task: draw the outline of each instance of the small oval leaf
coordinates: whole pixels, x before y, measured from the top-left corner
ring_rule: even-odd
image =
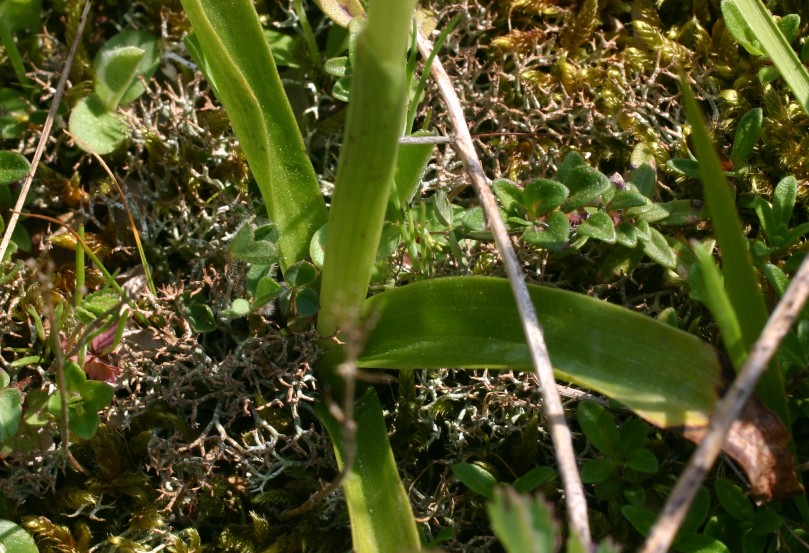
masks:
[[[0,151],[0,185],[9,185],[24,178],[30,170],[30,163],[25,157],[18,153],[10,151]]]

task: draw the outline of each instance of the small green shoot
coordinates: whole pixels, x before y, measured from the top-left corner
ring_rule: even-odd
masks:
[[[81,139],[80,147],[102,155],[111,153],[117,149],[127,137],[127,128],[116,112],[119,106],[127,105],[144,93],[145,89],[140,79],[149,80],[159,65],[160,55],[156,39],[149,34],[141,31],[129,30],[118,34],[105,43],[94,59],[93,66],[95,73],[95,88],[93,93],[79,102],[72,110],[69,121],[71,132]]]

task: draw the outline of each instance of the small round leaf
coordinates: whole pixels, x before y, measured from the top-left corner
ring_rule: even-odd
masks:
[[[30,170],[30,163],[25,157],[18,153],[9,151],[0,151],[0,185],[6,185],[11,184],[24,178]]]

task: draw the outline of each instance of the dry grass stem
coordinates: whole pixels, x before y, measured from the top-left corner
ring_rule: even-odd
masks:
[[[7,226],[0,245],[0,261],[4,258],[21,211],[23,207],[38,166],[51,132],[54,120],[64,92],[66,84],[88,15],[91,4],[89,0],[85,0],[83,9],[76,33],[54,94],[48,114],[44,124],[40,138],[31,163],[31,168],[23,183],[14,209],[11,213]]]
[[[759,338],[749,353],[748,357],[725,396],[718,403],[706,435],[690,459],[644,544],[642,553],[663,553],[668,551],[685,517],[696,492],[721,451],[731,426],[753,393],[758,380],[767,369],[770,360],[777,350],[781,342],[800,313],[809,295],[809,256],[804,261],[761,333]]]
[[[432,63],[431,72],[437,83],[455,132],[456,139],[455,146],[471,179],[493,235],[499,252],[505,263],[507,274],[513,291],[535,369],[541,388],[545,412],[550,423],[550,430],[566,496],[569,524],[584,545],[590,546],[591,540],[586,501],[578,469],[570,430],[566,423],[560,396],[557,389],[552,366],[536,312],[532,303],[521,267],[503,222],[499,215],[496,201],[475,150],[460,101],[449,77],[437,56]],[[419,32],[418,45],[423,58],[427,58],[432,50],[432,44]]]

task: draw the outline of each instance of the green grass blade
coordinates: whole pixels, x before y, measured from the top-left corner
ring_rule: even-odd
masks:
[[[225,108],[264,198],[270,218],[279,228],[280,263],[283,270],[307,256],[311,236],[327,221],[327,213],[315,172],[306,153],[303,141],[268,45],[263,35],[255,9],[249,0],[234,0],[227,2],[215,0],[183,0],[183,5],[191,22],[210,77],[216,84],[216,93]]]
[[[388,441],[383,412],[376,392],[370,387],[355,403],[354,414],[357,427],[355,456],[352,468],[343,484],[343,488],[351,521],[353,548],[359,553],[379,553],[414,552],[420,550],[420,540],[406,492],[398,475],[398,470]],[[325,425],[334,443],[338,464],[341,468],[346,454],[341,425],[331,416],[323,405],[317,407],[318,415]]]
[[[741,367],[747,354],[747,349],[744,343],[738,318],[726,293],[722,276],[709,249],[700,244],[696,244],[693,250],[698,262],[705,291],[704,301],[709,308],[719,328],[721,338],[734,366]]]
[[[748,243],[735,207],[736,203],[725,178],[721,163],[711,139],[701,111],[687,82],[681,77],[681,89],[687,118],[692,127],[692,136],[707,206],[722,259],[722,271],[726,292],[740,325],[745,355],[756,341],[768,318],[768,313],[763,294],[759,286],[748,247]],[[762,400],[789,426],[789,418],[783,381],[778,365],[774,365],[761,379],[757,389]]]
[[[715,402],[720,381],[720,363],[715,349],[697,338],[668,325],[622,308],[583,295],[532,285],[530,291],[558,377],[604,394],[621,402],[644,418],[661,427],[698,426],[706,424]],[[532,365],[513,297],[506,279],[478,277],[452,277],[419,282],[376,295],[366,302],[365,313],[374,323],[357,364],[362,367],[397,368],[500,368],[531,370]]]
[[[746,30],[756,38],[783,78],[793,93],[806,114],[809,115],[809,73],[787,41],[761,0],[723,0],[723,12],[729,4],[737,9],[733,12],[742,19],[747,28]]]
[[[370,6],[367,26],[358,39],[355,73],[352,78],[351,100],[348,110],[343,150],[340,157],[330,215],[321,291],[321,308],[317,327],[321,334],[332,334],[338,326],[350,327],[358,315],[367,292],[392,186],[399,138],[403,129],[407,97],[407,80],[405,70],[405,52],[414,4],[414,0],[377,0]]]

